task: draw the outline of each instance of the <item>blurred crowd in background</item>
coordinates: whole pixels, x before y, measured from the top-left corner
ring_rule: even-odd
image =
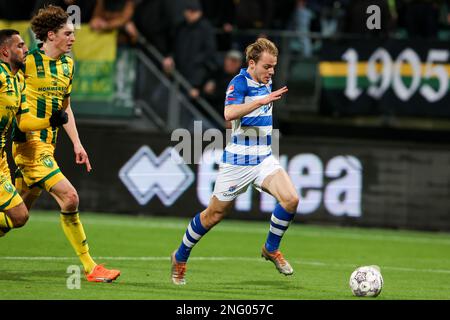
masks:
[[[81,9],[81,23],[89,24],[92,30],[100,32],[119,29],[119,45],[137,45],[139,35],[157,48],[165,58],[161,67],[169,75],[175,68],[194,86],[189,94],[193,98],[202,95],[214,105],[221,105],[226,86],[244,63],[243,51],[249,42],[272,31],[298,31],[299,36],[290,48],[303,56],[308,57],[314,54],[314,40],[309,34],[318,34],[323,37],[330,37],[340,34],[376,37],[399,36],[406,38],[416,38],[437,39],[441,30],[448,30],[450,23],[450,0],[168,0],[13,0],[0,0],[0,19],[9,20],[29,20],[36,11],[48,4],[53,4],[66,8],[71,5],[78,5]],[[371,5],[378,5],[381,10],[381,29],[369,32],[366,26],[367,8]]]

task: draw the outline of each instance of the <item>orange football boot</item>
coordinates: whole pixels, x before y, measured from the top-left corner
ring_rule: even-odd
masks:
[[[112,281],[117,279],[120,275],[120,271],[118,270],[110,269],[112,270],[106,269],[101,263],[100,265],[96,265],[92,271],[88,275],[86,272],[86,277],[89,282],[104,282],[111,283]]]
[[[176,251],[174,251],[171,256],[171,266],[172,264],[171,274],[172,282],[176,285],[185,285],[186,283],[185,277],[186,267],[186,262],[178,262],[176,259],[175,255]]]
[[[262,246],[262,251],[261,256],[270,261],[273,262],[277,270],[281,273],[287,276],[292,275],[294,271],[289,262],[285,259],[280,251],[281,250],[275,250],[274,252],[270,252],[266,249],[264,244],[263,248]]]

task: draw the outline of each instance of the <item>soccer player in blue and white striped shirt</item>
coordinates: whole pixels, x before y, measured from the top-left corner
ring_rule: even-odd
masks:
[[[231,140],[225,148],[213,194],[208,207],[192,219],[184,235],[181,245],[172,255],[172,282],[178,285],[185,284],[186,263],[193,247],[211,228],[222,220],[238,195],[246,191],[249,185],[253,185],[259,191],[263,190],[274,196],[279,201],[272,215],[267,239],[262,248],[261,256],[268,260],[272,261],[279,272],[285,275],[293,275],[293,270],[289,263],[285,260],[279,249],[281,239],[295,215],[299,200],[296,189],[288,175],[271,152],[272,132],[272,112],[273,102],[280,99],[288,91],[287,86],[272,92],[272,78],[277,62],[278,50],[272,42],[266,39],[260,38],[246,48],[246,60],[249,66],[232,79],[227,89],[224,115],[226,120],[232,122],[232,135]]]

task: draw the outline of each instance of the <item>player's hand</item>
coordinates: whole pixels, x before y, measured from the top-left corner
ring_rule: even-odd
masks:
[[[76,145],[74,146],[75,158],[77,164],[85,164],[86,166],[87,172],[89,172],[92,170],[87,153],[82,145],[80,144],[81,145]]]
[[[259,100],[263,106],[277,100],[281,99],[281,98],[288,90],[287,86],[285,86],[273,92],[272,92],[267,96],[264,98]]]
[[[62,109],[53,112],[49,120],[51,127],[54,128],[59,127],[67,123],[68,121],[68,114]]]

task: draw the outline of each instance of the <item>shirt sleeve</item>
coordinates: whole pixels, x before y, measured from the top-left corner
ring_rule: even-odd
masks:
[[[71,74],[69,85],[67,89],[67,91],[64,97],[65,98],[70,97],[70,95],[72,91],[72,84],[75,70],[75,66],[74,62],[73,62]]]
[[[245,102],[245,98],[247,91],[247,82],[244,76],[237,76],[232,80],[228,86],[226,93],[225,104],[225,106],[236,104],[242,104]]]
[[[29,108],[28,104],[26,104],[26,96],[25,91],[26,87],[26,83],[23,75],[19,75],[19,78],[21,86],[21,104],[16,115],[16,121],[18,129],[23,132],[40,130],[48,128],[50,126],[49,119],[43,118],[38,118],[32,115]]]
[[[36,131],[45,129],[49,127],[50,127],[49,118],[38,118],[34,116],[30,113],[28,108],[22,109],[22,107],[20,107],[16,115],[16,119],[17,125],[20,131],[24,132],[31,131]]]
[[[21,96],[21,101],[20,99],[21,107],[26,101],[26,96],[25,92],[26,86],[25,78],[23,73],[19,72],[19,80]]]

